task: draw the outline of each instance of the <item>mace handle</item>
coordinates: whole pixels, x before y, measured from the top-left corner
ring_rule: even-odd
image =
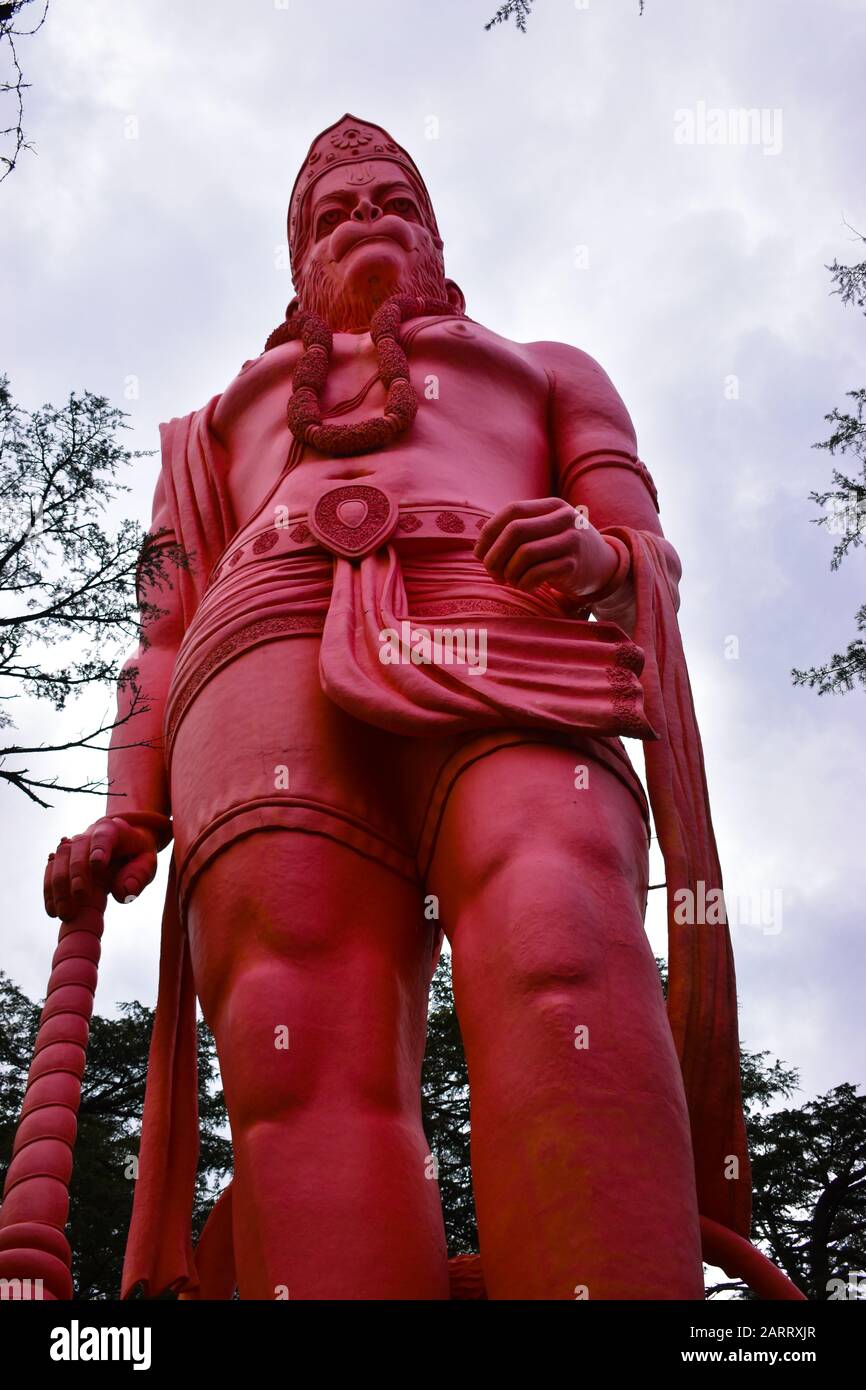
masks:
[[[72,918],[61,923],[38,1030],[0,1210],[0,1276],[6,1296],[63,1300],[72,1299],[71,1249],[65,1233],[69,1208],[69,1190],[83,1074],[97,979],[107,894],[104,889],[93,888]]]

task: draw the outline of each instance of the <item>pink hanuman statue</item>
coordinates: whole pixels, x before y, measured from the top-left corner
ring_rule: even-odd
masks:
[[[133,661],[150,711],[111,750],[109,812],[56,850],[46,872],[46,908],[72,928],[100,888],[127,902],[155,876],[158,849],[174,839],[139,1167],[122,1291],[260,1299],[448,1299],[451,1285],[439,1196],[421,1123],[419,1083],[430,977],[446,934],[471,1086],[472,1162],[483,1284],[489,1299],[702,1299],[702,1254],[719,1263],[733,1250],[775,1297],[783,1282],[747,1244],[751,1190],[741,1104],[734,971],[725,920],[683,921],[682,902],[706,903],[722,889],[700,746],[676,616],[681,566],[660,525],[657,498],[625,407],[606,373],[582,350],[557,342],[512,343],[468,316],[461,290],[444,275],[443,244],[427,189],[411,157],[379,127],[346,115],[314,140],[290,195],[288,232],[296,296],[261,354],[203,408],[164,425],[151,531],[188,555],[169,590],[140,583],[141,600],[158,606]],[[190,1216],[197,1157],[195,999],[216,1039],[234,1149],[234,1175],[193,1249]],[[649,797],[666,865],[670,939],[667,1009],[643,923],[648,887],[649,807],[620,737],[644,739]],[[2,1220],[25,1226],[28,1171],[21,1165]]]

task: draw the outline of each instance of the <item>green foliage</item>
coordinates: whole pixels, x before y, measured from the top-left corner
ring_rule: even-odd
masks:
[[[14,726],[5,708],[22,694],[50,701],[58,712],[84,687],[116,682],[120,655],[134,640],[143,640],[138,617],[148,623],[161,612],[153,603],[136,603],[136,575],[159,590],[171,583],[169,566],[189,563],[178,545],[144,533],[136,522],[126,520],[107,528],[104,515],[110,503],[129,488],[118,481],[118,471],[145,454],[124,448],[118,437],[126,416],[101,396],[71,393],[65,405],[28,412],[13,402],[7,377],[0,376],[0,728]],[[0,747],[0,777],[45,807],[41,789],[104,792],[104,784],[61,785],[55,777],[34,777],[27,766],[9,766],[9,759],[48,754],[70,748],[99,748],[91,741],[117,725],[105,723],[97,729],[55,745]],[[134,667],[127,667],[120,680],[131,687],[131,710],[118,723],[124,724],[142,710]]]
[[[426,1136],[436,1162],[449,1251],[451,1255],[475,1252],[478,1248],[470,1165],[470,1147],[469,1088],[466,1061],[452,995],[450,954],[442,954],[431,984],[427,1044],[422,1073],[422,1117]]]
[[[527,30],[527,22],[532,12],[532,6],[535,0],[505,0],[505,3],[501,4],[494,15],[485,25],[485,29],[489,30],[498,25],[509,21],[513,19],[518,31],[525,34]],[[638,14],[643,15],[646,0],[638,0]]]
[[[534,0],[506,0],[492,17],[485,25],[485,29],[488,30],[513,18],[518,30],[523,33],[527,33],[527,21],[531,13]]]
[[[853,405],[851,410],[834,409],[824,417],[834,428],[828,439],[817,443],[814,447],[827,450],[831,456],[850,455],[856,467],[848,472],[833,468],[831,488],[810,493],[810,499],[824,510],[824,515],[815,519],[815,524],[825,527],[836,536],[831,559],[831,569],[836,570],[850,550],[863,546],[866,537],[866,387],[846,392]],[[843,653],[834,653],[825,664],[805,670],[794,669],[791,674],[795,684],[817,689],[819,694],[848,692],[858,683],[866,688],[866,640],[860,635],[851,640]],[[844,305],[852,305],[866,314],[866,260],[849,266],[835,261],[829,267],[835,288]],[[857,612],[855,621],[857,632],[866,635],[866,607],[865,603]],[[866,236],[859,239],[866,244]]]
[[[822,1301],[835,1297],[833,1279],[847,1287],[851,1273],[866,1271],[866,1099],[850,1084],[842,1084],[797,1109],[786,1109],[750,1118],[748,1125],[755,1187],[754,1232],[760,1243],[810,1299]]]
[[[741,1047],[741,1093],[747,1125],[754,1122],[756,1138],[760,1131],[762,1112],[779,1098],[788,1098],[799,1086],[799,1073],[766,1051],[755,1053]]]

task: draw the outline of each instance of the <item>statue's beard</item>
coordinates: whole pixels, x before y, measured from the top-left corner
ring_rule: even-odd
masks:
[[[412,276],[392,284],[386,290],[373,284],[348,286],[332,266],[310,260],[298,276],[297,289],[301,308],[316,313],[335,331],[361,332],[367,329],[376,310],[387,298],[399,293],[443,300],[448,298],[442,264],[433,250],[417,262]]]

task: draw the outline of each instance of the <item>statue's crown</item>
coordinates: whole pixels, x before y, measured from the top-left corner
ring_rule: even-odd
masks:
[[[384,159],[400,165],[408,175],[420,198],[425,219],[435,236],[439,235],[431,200],[422,176],[411,157],[383,128],[346,113],[339,120],[319,134],[313,141],[295,180],[289,204],[288,235],[291,261],[293,272],[297,269],[309,237],[309,218],[305,216],[307,196],[317,179],[326,172],[340,165],[359,164],[365,160]]]

